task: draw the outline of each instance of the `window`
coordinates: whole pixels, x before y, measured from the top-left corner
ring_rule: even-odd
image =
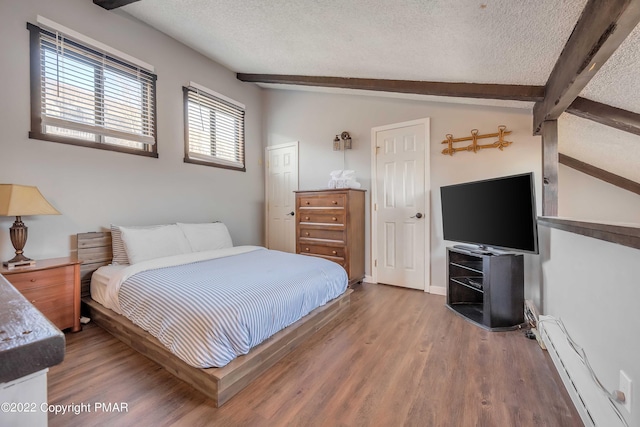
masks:
[[[243,105],[223,96],[193,83],[187,87],[183,87],[185,110],[185,162],[245,171],[244,144],[244,121],[245,109]]]
[[[147,69],[128,61],[115,57],[103,50],[60,31],[41,28],[28,23],[31,38],[31,138],[143,155],[157,157],[155,109],[156,86],[156,75]]]

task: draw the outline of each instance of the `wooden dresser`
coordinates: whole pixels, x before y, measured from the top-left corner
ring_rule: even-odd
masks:
[[[81,331],[80,318],[80,262],[74,257],[65,257],[52,259],[37,260],[35,266],[18,268],[9,270],[4,267],[0,268],[0,273],[30,302],[45,316],[60,329],[71,328],[72,332]]]
[[[300,254],[321,257],[335,262],[343,266],[348,274],[350,286],[362,282],[365,274],[365,256],[364,251],[365,229],[365,190],[355,189],[323,189],[325,190],[296,191],[296,252]]]

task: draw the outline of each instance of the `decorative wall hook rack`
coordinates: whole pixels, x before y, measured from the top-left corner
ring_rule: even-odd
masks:
[[[455,138],[454,139],[452,134],[446,134],[446,140],[442,140],[442,144],[448,144],[448,147],[442,150],[442,154],[452,156],[455,152],[462,151],[472,151],[475,153],[482,149],[491,148],[498,148],[502,151],[504,147],[510,146],[513,142],[504,140],[504,136],[513,132],[511,131],[506,131],[506,126],[500,125],[497,133],[479,135],[477,129],[471,129],[471,137]],[[491,144],[478,144],[477,140],[485,138],[495,138],[496,136],[499,140]],[[464,141],[472,141],[472,143],[465,147],[453,147],[453,143],[462,142]]]

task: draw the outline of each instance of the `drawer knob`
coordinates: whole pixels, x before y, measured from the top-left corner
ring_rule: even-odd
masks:
[[[29,301],[33,304],[37,301],[35,300],[34,300]]]
[[[308,205],[310,204],[310,201],[306,201],[305,204]]]
[[[334,250],[333,249],[332,254],[336,255],[337,253],[338,252]]]
[[[310,251],[310,248],[305,248],[305,251]]]
[[[309,220],[311,218],[307,216],[306,215],[305,220]]]
[[[32,282],[36,282],[37,279],[33,278],[29,280]]]
[[[332,201],[332,204],[337,205],[337,201]]]
[[[309,232],[305,232],[305,235],[308,236],[311,234]]]
[[[332,217],[333,222],[334,221],[337,221],[337,217]]]

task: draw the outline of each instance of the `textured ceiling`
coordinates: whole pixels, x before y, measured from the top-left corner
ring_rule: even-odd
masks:
[[[347,77],[486,83],[544,85],[587,0],[386,0],[271,0],[142,0],[125,6],[123,10],[236,72],[251,73],[315,75]]]
[[[640,113],[640,97],[636,89],[640,87],[640,74],[637,69],[640,62],[640,25],[638,25],[611,57],[602,67],[583,90],[580,96],[596,101],[634,112]]]
[[[127,13],[176,39],[235,72],[246,73],[351,77],[450,82],[544,85],[585,5],[587,0],[243,0],[140,0],[122,8]],[[559,128],[559,152],[640,183],[640,170],[635,159],[640,159],[640,137],[567,114],[562,114]],[[594,77],[581,94],[585,98],[640,113],[640,97],[635,89],[640,87],[640,74],[635,70],[640,61],[640,27],[639,25]],[[456,98],[286,85],[260,85],[271,88],[395,97],[413,99],[523,108],[532,108],[532,103],[508,101]]]

